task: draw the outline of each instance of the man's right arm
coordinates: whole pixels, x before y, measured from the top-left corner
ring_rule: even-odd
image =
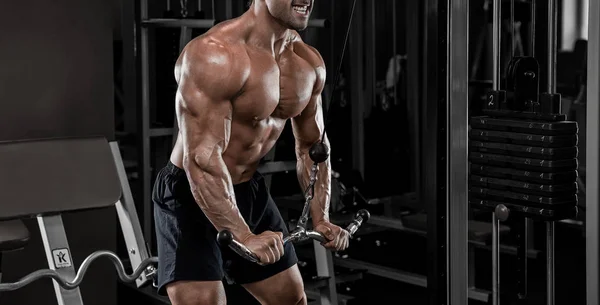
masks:
[[[183,167],[186,172],[194,198],[202,210],[217,230],[230,230],[237,240],[244,240],[252,233],[241,216],[236,203],[231,178],[222,156],[227,147],[230,137],[232,114],[232,105],[231,100],[241,89],[245,81],[242,74],[235,65],[240,65],[232,60],[231,51],[216,42],[194,41],[187,47],[176,68],[178,87],[176,108],[179,127],[183,144]]]
[[[232,180],[222,156],[228,145],[230,138],[233,106],[231,100],[241,92],[249,73],[243,58],[230,49],[216,42],[208,42],[200,40],[189,44],[177,65],[175,74],[178,84],[176,112],[183,145],[183,166],[188,178],[193,196],[200,207],[209,220],[218,231],[229,230],[237,241],[242,242],[259,257],[261,263],[267,264],[277,262],[283,254],[282,234],[267,231],[255,236],[242,217],[237,206]]]

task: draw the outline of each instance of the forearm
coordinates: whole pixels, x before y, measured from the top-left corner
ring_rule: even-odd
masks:
[[[190,184],[191,191],[197,203],[208,219],[218,231],[229,230],[233,234],[235,239],[242,242],[246,237],[252,234],[248,226],[242,217],[237,206],[235,195],[230,176],[222,157],[212,157],[209,166],[199,166],[197,162],[191,161],[186,162],[186,170]]]
[[[318,164],[318,169],[314,186],[314,190],[313,199],[311,200],[310,213],[314,224],[324,221],[329,221],[329,210],[331,195],[331,164],[329,158],[325,161]],[[314,163],[311,159],[308,152],[309,152],[310,146],[297,148],[297,167],[298,179],[303,191],[309,186],[312,169]]]

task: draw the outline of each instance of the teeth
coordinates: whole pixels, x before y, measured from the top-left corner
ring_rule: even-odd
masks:
[[[307,6],[294,6],[294,10],[297,12],[304,14],[306,14],[307,8]]]

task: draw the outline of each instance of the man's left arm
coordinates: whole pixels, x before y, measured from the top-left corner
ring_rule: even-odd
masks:
[[[292,126],[296,144],[295,145],[297,161],[297,173],[298,179],[303,191],[309,186],[311,173],[314,162],[309,155],[309,151],[312,145],[320,141],[324,127],[324,121],[321,96],[325,82],[325,71],[324,64],[316,68],[317,74],[317,79],[312,94],[311,100],[301,114],[292,119]],[[348,247],[349,233],[345,230],[329,222],[329,211],[331,192],[331,163],[329,158],[325,161],[318,164],[318,169],[314,186],[314,193],[311,201],[310,212],[312,219],[314,230],[323,233],[329,242],[323,244],[327,248],[337,250],[343,250]],[[329,147],[329,141],[326,135],[322,141]]]

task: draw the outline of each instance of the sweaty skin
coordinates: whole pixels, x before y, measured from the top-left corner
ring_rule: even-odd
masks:
[[[171,162],[186,171],[194,197],[202,210],[217,230],[227,229],[233,233],[235,239],[241,242],[257,255],[263,264],[275,263],[283,254],[282,233],[269,231],[256,235],[251,232],[238,210],[233,185],[248,181],[257,169],[259,162],[272,148],[281,134],[287,120],[291,119],[296,145],[298,179],[303,190],[308,184],[312,164],[308,152],[311,145],[320,140],[323,127],[321,94],[325,84],[326,72],[323,60],[317,50],[303,42],[294,27],[304,28],[309,14],[292,9],[294,5],[312,5],[311,0],[256,0],[252,8],[241,17],[223,22],[193,40],[185,47],[175,67],[175,77],[178,84],[176,110],[180,132],[171,156]],[[329,241],[323,245],[331,249],[342,250],[348,246],[348,232],[329,222],[330,180],[331,174],[330,161],[320,164],[311,207],[311,216],[315,230],[323,232]],[[326,137],[323,142],[330,144]],[[287,21],[287,26],[280,21]]]

